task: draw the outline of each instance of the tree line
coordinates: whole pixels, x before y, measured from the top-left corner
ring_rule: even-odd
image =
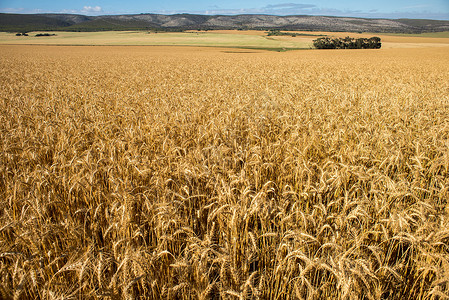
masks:
[[[313,41],[314,47],[318,49],[381,49],[381,40],[379,37],[363,38],[359,38],[355,39],[348,36],[344,38],[333,38],[325,37],[319,38]]]
[[[293,32],[284,32],[278,29],[271,29],[265,33],[267,33],[267,36],[290,36],[294,37],[301,36],[313,36],[317,37],[318,36],[323,36],[320,34],[305,33]]]

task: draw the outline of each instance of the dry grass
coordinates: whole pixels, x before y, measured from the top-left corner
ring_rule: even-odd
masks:
[[[0,298],[23,299],[101,298],[196,299],[443,299],[449,298],[449,55],[445,49],[308,51],[281,53],[224,53],[214,49],[137,47],[75,47],[1,46],[0,51],[0,137]]]
[[[105,31],[101,32],[57,32],[55,36],[51,36],[35,37],[36,34],[45,32],[30,32],[28,36],[17,36],[13,33],[0,32],[0,44],[14,45],[95,45],[99,46],[112,45],[129,45],[140,46],[138,45],[169,46],[218,47],[241,47],[245,48],[274,49],[286,48],[287,49],[296,49],[300,48],[307,49],[311,48],[313,39],[309,37],[305,39],[301,38],[293,39],[280,39],[268,38],[265,32],[261,31],[258,32],[250,31],[246,34],[242,34],[238,31],[181,32],[149,33],[145,31]]]

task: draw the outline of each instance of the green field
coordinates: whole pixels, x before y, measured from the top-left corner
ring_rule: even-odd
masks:
[[[383,34],[386,35],[396,36],[413,37],[421,37],[440,38],[449,38],[449,31],[445,31],[441,32],[432,32],[417,34],[413,34],[397,33],[393,33]]]
[[[36,37],[35,35],[41,32],[30,32],[28,36],[17,36],[13,33],[0,33],[0,44],[31,44],[60,45],[151,45],[166,46],[170,45],[185,46],[201,46],[249,48],[260,49],[307,49],[311,47],[312,43],[312,37],[269,37],[259,34],[247,34],[215,32],[187,32],[165,33],[149,33],[145,31],[109,31],[105,32],[56,32],[56,36],[44,37]]]

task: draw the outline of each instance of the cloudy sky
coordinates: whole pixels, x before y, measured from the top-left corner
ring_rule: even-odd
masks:
[[[379,0],[375,1],[351,0],[333,1],[329,0],[314,0],[297,2],[286,0],[230,0],[226,1],[210,0],[185,1],[175,0],[156,1],[152,0],[95,0],[75,1],[53,0],[0,0],[0,12],[19,13],[71,13],[89,15],[149,13],[161,13],[165,14],[182,13],[215,14],[259,14],[292,15],[298,14],[317,15],[346,16],[376,18],[421,18],[449,20],[449,0]]]

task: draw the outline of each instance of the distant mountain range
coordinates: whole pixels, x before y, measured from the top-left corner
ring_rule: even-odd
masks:
[[[257,15],[205,15],[183,14],[168,15],[154,14],[120,15],[90,16],[67,14],[0,14],[0,31],[18,32],[37,31],[96,31],[119,30],[164,30],[168,31],[189,30],[236,29],[246,30],[250,29],[263,30],[273,29],[288,30],[323,31],[375,32],[414,33],[449,31],[449,21],[416,19],[375,19],[340,17],[295,15],[291,16]]]

